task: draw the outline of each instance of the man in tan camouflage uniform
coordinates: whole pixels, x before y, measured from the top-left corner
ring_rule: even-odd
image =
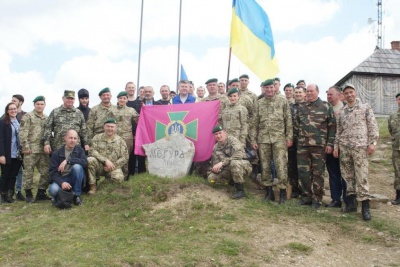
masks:
[[[340,152],[340,164],[342,175],[347,184],[347,200],[345,212],[357,212],[357,200],[362,201],[362,215],[364,220],[370,220],[371,216],[369,208],[369,195],[368,172],[368,156],[373,154],[376,148],[376,144],[379,136],[379,131],[374,114],[369,104],[363,103],[357,98],[356,90],[354,85],[348,84],[343,89],[343,94],[348,104],[343,107],[337,117],[337,129],[334,150],[334,157],[338,157]]]
[[[208,181],[211,183],[219,183],[225,181],[233,181],[236,191],[231,197],[235,199],[239,199],[245,196],[243,185],[244,183],[245,177],[249,175],[251,170],[251,164],[242,158],[245,158],[245,153],[243,145],[238,139],[230,135],[227,135],[226,131],[219,125],[213,128],[213,132],[216,142],[213,149],[211,171],[208,175]]]
[[[394,181],[394,188],[396,191],[396,196],[392,203],[394,205],[400,205],[400,92],[396,96],[396,101],[398,105],[398,111],[390,115],[388,121],[388,125],[389,131],[392,137],[392,161],[394,169],[395,176]]]
[[[279,203],[282,204],[286,201],[286,190],[288,178],[287,175],[287,148],[292,146],[293,142],[293,132],[292,119],[289,106],[286,100],[276,95],[274,89],[274,81],[271,78],[263,83],[265,97],[260,99],[256,108],[253,125],[254,125],[251,136],[251,140],[254,149],[259,149],[260,159],[262,170],[262,179],[266,187],[267,192],[265,198],[266,201],[272,201],[273,192],[272,188],[273,182],[273,178],[271,172],[271,155],[274,158],[277,171],[277,177],[278,181],[277,186],[280,190],[280,198]]]
[[[219,113],[221,114],[222,110],[227,106],[229,102],[226,96],[218,93],[218,88],[217,83],[218,85],[218,80],[215,78],[211,78],[205,82],[208,93],[208,96],[201,99],[200,101],[209,101],[220,100],[220,109]]]
[[[133,140],[132,127],[133,123],[137,123],[139,115],[135,110],[136,109],[126,106],[128,100],[126,91],[122,91],[117,95],[118,100],[118,104],[114,114],[117,124],[117,135],[121,137],[125,140],[128,149],[128,153],[131,154],[133,147]],[[128,162],[122,168],[124,174],[125,180],[128,180]]]
[[[38,191],[36,196],[36,200],[49,200],[45,191],[49,184],[49,168],[50,160],[49,156],[44,153],[43,148],[43,144],[41,139],[43,135],[47,116],[43,112],[46,105],[44,96],[38,96],[33,100],[34,106],[34,111],[25,114],[21,121],[20,132],[19,136],[24,155],[23,162],[24,160],[24,187],[26,195],[26,202],[33,203],[35,200],[32,193],[34,172],[35,167],[38,169],[39,173]]]
[[[87,136],[87,129],[86,124],[83,113],[79,110],[74,107],[75,95],[75,91],[65,90],[63,98],[63,106],[56,108],[52,111],[47,119],[44,133],[42,138],[44,146],[44,152],[49,155],[50,155],[52,151],[57,149],[64,145],[64,136],[67,131],[71,129],[75,130],[78,133],[80,140],[77,141],[80,142],[84,145],[84,147],[87,152],[89,148]]]
[[[89,118],[87,122],[88,134],[89,141],[91,142],[92,138],[96,135],[104,132],[103,123],[108,118],[114,118],[114,114],[116,111],[116,107],[111,104],[111,98],[112,96],[109,88],[104,88],[99,92],[99,96],[101,100],[101,103],[97,105],[92,108],[89,114]]]
[[[99,176],[105,175],[106,179],[110,179],[111,181],[120,182],[124,180],[124,176],[122,168],[128,161],[129,157],[128,150],[124,139],[116,134],[117,130],[116,120],[114,118],[110,118],[105,121],[103,128],[104,128],[104,132],[95,136],[92,140],[92,146],[89,152],[88,163],[89,188],[88,194],[91,195],[95,194],[96,190],[96,181]]]
[[[222,127],[229,135],[237,137],[244,147],[246,143],[246,139],[248,134],[248,116],[247,109],[239,104],[239,90],[236,88],[231,88],[227,94],[230,102],[227,106],[222,112],[221,118],[222,122]]]
[[[324,191],[325,155],[332,153],[335,136],[336,126],[336,122],[333,110],[329,103],[323,101],[318,97],[319,89],[316,84],[309,84],[307,88],[306,94],[308,101],[298,107],[295,122],[295,131],[298,143],[297,148],[297,155],[298,173],[302,189],[302,198],[299,205],[312,205],[312,209],[318,209],[321,205]]]

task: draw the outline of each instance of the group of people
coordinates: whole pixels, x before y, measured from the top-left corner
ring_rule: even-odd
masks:
[[[357,88],[353,85],[346,85],[343,89],[333,86],[327,90],[328,103],[319,99],[319,87],[315,84],[306,85],[303,79],[295,85],[289,83],[284,86],[284,95],[280,93],[280,78],[268,79],[260,84],[260,96],[249,90],[249,76],[244,74],[227,82],[227,88],[215,78],[207,80],[204,87],[198,87],[195,95],[193,82],[182,80],[177,84],[177,94],[166,85],[160,87],[161,100],[154,101],[154,87],[146,86],[139,88],[137,97],[135,83],[128,82],[124,90],[117,95],[117,105],[112,104],[112,95],[109,88],[105,88],[98,93],[101,103],[89,109],[89,92],[85,89],[78,90],[79,106],[75,108],[75,91],[65,90],[62,105],[52,110],[49,116],[45,115],[46,98],[38,95],[33,101],[35,109],[28,113],[22,112],[23,96],[14,94],[11,102],[6,106],[4,115],[0,122],[0,158],[1,170],[0,187],[2,203],[12,203],[16,194],[17,199],[32,202],[51,199],[46,194],[47,187],[53,200],[61,189],[75,191],[75,204],[81,205],[82,186],[86,186],[88,195],[96,194],[98,177],[105,175],[106,180],[118,182],[129,179],[130,174],[146,172],[146,157],[134,154],[133,150],[135,141],[136,125],[142,106],[196,103],[200,101],[220,101],[219,124],[213,130],[216,142],[207,175],[208,180],[213,183],[225,180],[236,188],[232,198],[238,199],[245,197],[243,182],[250,175],[260,188],[266,191],[265,201],[275,201],[273,186],[279,189],[279,203],[284,204],[288,196],[294,198],[301,197],[299,203],[317,209],[322,205],[325,165],[328,169],[332,201],[326,207],[342,207],[342,200],[346,203],[345,212],[357,212],[357,201],[361,201],[363,219],[369,220],[368,156],[374,153],[378,135],[378,127],[371,107],[357,98]],[[394,151],[400,151],[400,117],[395,113],[389,120],[390,131],[394,139]],[[400,204],[399,163],[394,161],[400,157],[394,152],[393,160],[396,176],[395,187],[397,195],[394,204]],[[40,175],[36,198],[32,193],[34,170],[36,166]],[[24,197],[18,177],[23,170]],[[400,107],[400,94],[395,97]]]

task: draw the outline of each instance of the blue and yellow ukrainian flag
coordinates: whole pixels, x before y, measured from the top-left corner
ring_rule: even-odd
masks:
[[[233,53],[250,69],[262,80],[274,77],[278,74],[279,70],[275,52],[272,32],[270,23],[267,15],[260,5],[254,0],[233,0],[232,11],[231,36],[230,45]]]

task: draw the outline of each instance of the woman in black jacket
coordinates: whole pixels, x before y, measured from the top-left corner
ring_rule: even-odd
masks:
[[[13,196],[14,194],[14,189],[16,180],[16,176],[23,162],[19,158],[19,149],[20,145],[19,140],[19,133],[20,125],[17,119],[17,107],[14,103],[10,103],[6,105],[4,118],[0,120],[0,164],[2,173],[0,179],[1,203],[10,203],[14,202]]]

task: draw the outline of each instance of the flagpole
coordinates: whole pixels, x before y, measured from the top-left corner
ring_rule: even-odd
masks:
[[[142,35],[143,17],[143,12],[144,0],[142,0],[141,7],[140,25],[140,29],[139,44],[138,61],[138,66],[137,83],[137,97],[139,94],[139,89],[138,91],[140,79],[141,57],[141,53]]]
[[[182,0],[180,0],[179,20],[179,24],[178,41],[178,51],[177,68],[177,72],[176,87],[178,84],[179,80],[179,76],[180,58],[180,48],[181,30],[181,23],[182,5]],[[179,93],[179,89],[177,87],[177,93]]]
[[[228,91],[228,85],[229,81],[230,71],[231,57],[232,49],[230,46],[229,52],[228,67],[227,76],[226,87],[226,91]]]

